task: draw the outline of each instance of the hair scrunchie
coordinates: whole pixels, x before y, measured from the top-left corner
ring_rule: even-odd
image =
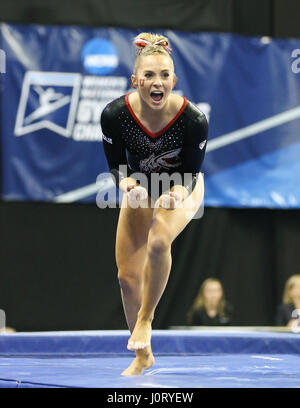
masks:
[[[140,48],[139,49],[137,52],[139,54],[142,50],[144,48],[148,45],[155,45],[153,46],[159,45],[165,48],[165,50],[170,54],[172,49],[168,48],[169,42],[163,39],[158,41],[157,41],[154,43],[152,43],[147,40],[141,38],[137,38],[135,41],[135,45]]]

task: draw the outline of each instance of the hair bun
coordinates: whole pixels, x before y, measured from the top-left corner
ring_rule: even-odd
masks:
[[[142,50],[142,49],[146,47],[147,46],[162,46],[170,55],[171,51],[171,48],[169,48],[169,44],[167,40],[166,39],[162,39],[155,41],[152,42],[143,38],[139,37],[134,40],[134,43],[138,49],[138,55]]]

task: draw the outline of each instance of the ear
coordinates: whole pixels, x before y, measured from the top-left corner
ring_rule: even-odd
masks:
[[[137,88],[138,85],[136,76],[133,74],[131,76],[131,84],[132,88]]]

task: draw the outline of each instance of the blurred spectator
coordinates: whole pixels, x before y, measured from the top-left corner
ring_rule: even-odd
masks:
[[[226,302],[222,285],[218,279],[214,278],[207,278],[202,284],[198,294],[192,306],[187,315],[187,320],[188,324],[196,326],[223,326],[231,324],[233,308]]]
[[[292,318],[292,314],[295,309],[300,309],[300,274],[295,274],[290,277],[287,281],[285,285],[283,296],[282,304],[278,306],[275,318],[275,324],[278,326],[286,326],[290,327],[296,318]]]
[[[13,328],[9,327],[4,327],[6,328],[0,328],[0,334],[10,333],[14,333],[17,331]]]

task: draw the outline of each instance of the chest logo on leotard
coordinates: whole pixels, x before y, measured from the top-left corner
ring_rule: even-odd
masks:
[[[168,171],[177,168],[181,165],[181,159],[179,155],[181,151],[181,147],[177,149],[171,150],[158,155],[152,154],[147,158],[140,161],[140,170],[145,173],[158,172],[162,170],[166,170]]]

